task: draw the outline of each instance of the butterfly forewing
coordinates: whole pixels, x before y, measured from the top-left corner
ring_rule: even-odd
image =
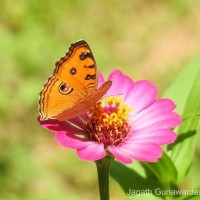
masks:
[[[60,59],[60,61],[56,63],[56,68],[55,73],[58,78],[64,82],[67,81],[67,83],[73,87],[80,95],[81,96],[91,92],[97,88],[97,83],[98,81],[96,71],[96,64],[93,55],[89,46],[85,41],[81,40],[73,44],[72,45],[69,49],[69,51],[64,57]]]

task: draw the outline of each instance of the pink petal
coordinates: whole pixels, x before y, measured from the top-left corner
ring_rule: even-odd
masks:
[[[103,85],[105,81],[103,76],[99,71],[98,74],[98,88],[102,86]]]
[[[125,153],[121,151],[115,146],[108,146],[107,148],[113,155],[116,159],[117,160],[125,164],[128,164],[132,163],[132,158]]]
[[[81,149],[77,149],[77,153],[81,159],[89,161],[93,161],[101,159],[106,156],[106,153],[104,149],[104,144],[102,143],[91,142],[93,143],[88,146],[85,146],[87,147]]]
[[[160,158],[162,154],[162,150],[158,145],[151,143],[135,143],[129,144],[123,143],[119,148],[130,156],[139,161],[154,162],[156,162],[158,158]]]
[[[154,143],[160,145],[169,144],[174,142],[176,138],[176,135],[174,131],[166,129],[157,129],[159,130],[145,131],[141,130],[135,131],[133,131],[131,135],[125,142],[126,143]]]
[[[133,116],[137,113],[145,108],[154,102],[156,98],[157,94],[157,88],[152,84],[149,81],[143,80],[139,81],[138,81],[129,89],[125,98],[125,103],[128,103],[131,108],[133,108],[133,110],[131,114],[131,116]]]
[[[44,128],[56,133],[62,132],[70,134],[80,134],[85,133],[85,130],[82,129],[74,126],[73,125],[68,123],[64,121],[60,121],[55,119],[50,119],[42,121],[41,121],[39,117],[38,120],[41,126]]]
[[[63,146],[64,147],[77,149],[82,148],[88,147],[87,146],[92,144],[94,142],[89,141],[86,139],[81,138],[74,136],[70,136],[66,134],[63,132],[58,132],[55,136],[55,140]]]
[[[169,129],[174,127],[180,124],[181,122],[180,116],[177,113],[171,112],[167,113],[166,113],[158,115],[155,117],[149,117],[143,120],[142,118],[139,120],[133,122],[134,126],[134,130],[138,130],[143,129],[148,130],[165,129]]]
[[[172,100],[168,99],[159,99],[155,101],[149,106],[140,112],[135,115],[133,119],[135,122],[138,119],[145,120],[143,119],[155,117],[159,114],[168,112],[173,110],[177,107],[176,106]]]
[[[107,79],[112,81],[112,85],[110,89],[108,90],[107,94],[108,96],[115,95],[121,95],[125,96],[127,91],[128,91],[129,88],[133,85],[133,81],[127,76],[122,73],[121,71],[117,70],[116,70],[112,72],[109,77],[109,78]]]

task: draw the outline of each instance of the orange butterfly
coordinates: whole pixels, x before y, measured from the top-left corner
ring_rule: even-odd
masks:
[[[103,96],[108,90],[111,86],[112,82],[110,81],[105,82],[99,89],[97,89],[98,83],[96,64],[91,50],[89,46],[86,41],[81,40],[72,44],[67,53],[56,63],[56,67],[53,74],[47,81],[43,89],[40,93],[39,104],[39,112],[42,120],[53,118],[63,121],[70,119],[90,110]]]

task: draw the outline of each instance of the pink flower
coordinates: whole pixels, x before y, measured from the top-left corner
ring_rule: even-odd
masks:
[[[104,158],[108,154],[112,154],[115,158],[117,160],[123,163],[128,164],[134,160],[150,162],[156,162],[161,157],[162,153],[161,145],[173,143],[176,138],[176,134],[171,129],[180,124],[181,120],[179,115],[173,111],[176,106],[173,101],[166,99],[157,99],[157,89],[153,84],[146,80],[142,80],[134,82],[128,77],[118,70],[111,73],[108,79],[112,81],[112,86],[100,103],[87,113],[72,119],[66,122],[62,122],[54,119],[50,119],[45,121],[39,121],[42,126],[47,129],[56,133],[55,138],[63,147],[76,149],[79,156],[82,160],[93,161]],[[99,73],[99,86],[103,84],[104,80],[103,76]]]

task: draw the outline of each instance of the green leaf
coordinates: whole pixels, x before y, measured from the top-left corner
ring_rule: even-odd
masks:
[[[171,183],[175,183],[176,181],[177,176],[177,172],[175,167],[169,156],[164,152],[162,157],[161,158],[157,163],[143,163],[143,166],[149,169],[157,178],[160,182],[161,184],[162,182],[163,189],[168,189],[170,188],[165,188]]]
[[[193,193],[191,194],[182,196],[176,199],[177,200],[199,200],[200,198],[200,186],[196,187],[194,190],[186,190],[186,193],[188,191],[188,193]]]
[[[154,179],[146,181],[148,179],[142,176],[137,172],[135,170],[128,167],[118,162],[114,161],[111,163],[110,174],[121,186],[125,193],[129,193],[128,192],[130,188],[136,190],[145,190],[149,188],[150,189],[154,190],[159,187],[161,187],[161,185],[155,180]]]
[[[169,155],[174,163],[178,173],[177,182],[182,181],[185,176],[186,176],[194,156],[195,144],[196,135],[198,131],[199,116],[200,110],[200,94],[199,96],[200,88],[200,56],[192,61],[181,73],[168,90],[164,93],[164,97],[171,98],[176,102],[177,106],[177,110],[182,116],[183,121],[182,125],[175,130],[178,135],[178,137],[175,143],[169,146],[168,151],[171,151]]]

